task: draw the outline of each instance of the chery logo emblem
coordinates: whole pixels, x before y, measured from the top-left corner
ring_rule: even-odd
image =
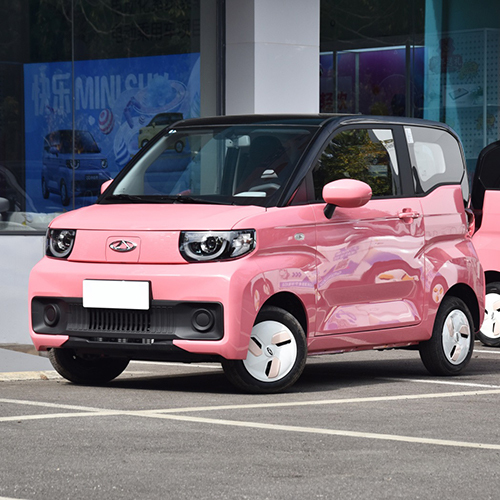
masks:
[[[137,244],[133,242],[125,240],[117,240],[110,243],[109,247],[113,250],[117,252],[129,252],[133,250],[137,247]]]

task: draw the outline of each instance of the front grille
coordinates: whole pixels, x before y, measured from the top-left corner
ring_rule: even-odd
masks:
[[[151,314],[142,311],[138,312],[109,311],[103,310],[90,311],[88,330],[105,331],[149,332],[151,324]]]
[[[32,301],[32,323],[34,332],[41,334],[60,335],[89,339],[98,339],[122,341],[143,343],[149,339],[153,341],[168,341],[176,339],[197,340],[219,340],[224,336],[223,308],[220,303],[212,302],[165,301],[151,300],[150,310],[132,310],[97,308],[84,308],[81,298],[68,298],[34,297]]]
[[[67,328],[68,332],[76,332],[141,334],[145,333],[165,335],[172,334],[174,330],[172,316],[172,308],[167,306],[154,306],[149,310],[145,311],[139,310],[97,309],[84,308],[79,304],[69,304],[68,326]]]

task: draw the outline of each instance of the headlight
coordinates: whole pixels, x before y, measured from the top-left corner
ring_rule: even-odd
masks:
[[[66,160],[66,164],[67,168],[73,169],[71,168],[78,169],[79,167],[79,165],[80,161],[78,160]]]
[[[64,258],[68,257],[72,250],[76,234],[76,230],[60,229],[51,229],[49,228],[47,232],[46,255],[59,258]]]
[[[244,230],[240,231],[182,231],[180,237],[180,251],[183,257],[188,261],[205,261],[231,259],[243,256],[253,250],[255,246],[255,230]]]

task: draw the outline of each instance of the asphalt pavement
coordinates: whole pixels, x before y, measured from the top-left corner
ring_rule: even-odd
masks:
[[[500,431],[495,423],[500,402],[500,349],[486,348],[477,343],[473,358],[463,375],[446,378],[430,376],[414,351],[363,352],[310,358],[301,379],[288,391],[274,395],[246,395],[232,388],[218,365],[132,362],[122,375],[102,387],[77,386],[57,377],[46,357],[0,349],[2,369],[0,383],[0,500],[102,500],[138,499],[145,500],[253,500],[326,499],[359,500],[424,499],[429,500],[498,499],[499,481]]]

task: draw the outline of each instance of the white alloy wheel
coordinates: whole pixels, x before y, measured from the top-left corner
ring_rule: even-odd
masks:
[[[460,365],[468,356],[472,339],[468,318],[462,310],[456,309],[449,313],[443,325],[442,338],[443,350],[446,357],[449,362],[454,365]]]
[[[473,354],[475,325],[469,309],[463,300],[454,296],[445,296],[442,300],[435,318],[432,334],[430,339],[419,344],[420,357],[430,373],[440,376],[456,375],[466,368]]]
[[[277,381],[283,378],[292,370],[297,358],[297,344],[294,336],[290,330],[280,322],[271,320],[267,320],[255,325],[252,330],[247,358],[243,362],[244,367],[252,377],[262,382],[268,382]]]
[[[293,385],[298,379],[303,371],[307,356],[307,339],[303,328],[295,316],[288,311],[276,306],[264,305],[257,316],[250,335],[246,359],[228,360],[223,360],[222,365],[226,375],[233,385],[245,392],[267,394],[283,391]]]
[[[485,299],[485,314],[483,323],[480,330],[482,335],[492,340],[500,340],[500,294],[496,292],[487,293]]]

